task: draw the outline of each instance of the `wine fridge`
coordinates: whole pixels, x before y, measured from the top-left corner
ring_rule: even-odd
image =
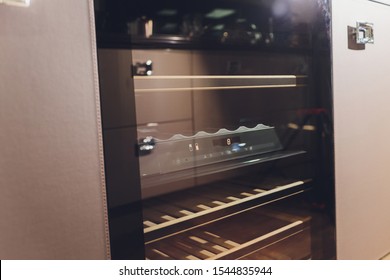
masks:
[[[95,1],[106,181],[107,187],[111,252],[114,259],[335,259],[334,174],[330,42],[330,8],[327,0],[275,0],[123,1]]]

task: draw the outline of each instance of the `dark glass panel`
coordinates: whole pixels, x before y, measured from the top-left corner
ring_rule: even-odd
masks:
[[[105,146],[108,197],[136,207],[124,212],[123,225],[115,219],[116,207],[110,207],[110,230],[114,236],[122,236],[122,241],[112,243],[114,251],[123,242],[142,249],[135,258],[145,258],[170,259],[205,259],[209,258],[260,259],[331,259],[335,257],[334,218],[333,130],[330,67],[329,8],[327,0],[309,1],[305,0],[169,1],[102,1],[96,1],[98,46],[100,50],[99,69],[101,78],[104,128],[109,136],[116,130],[128,130],[133,139],[117,138],[128,143],[117,147],[106,135]],[[128,258],[135,257],[128,251]]]

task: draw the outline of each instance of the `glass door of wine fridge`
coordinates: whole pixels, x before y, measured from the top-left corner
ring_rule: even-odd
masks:
[[[104,148],[112,258],[117,259],[329,259],[335,258],[334,214],[333,135],[330,66],[330,8],[326,0],[258,0],[146,1],[95,1]]]

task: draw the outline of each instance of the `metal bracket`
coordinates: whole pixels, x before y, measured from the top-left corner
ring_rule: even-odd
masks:
[[[156,143],[155,139],[153,137],[149,136],[145,138],[139,140],[138,147],[138,151],[140,156],[149,154],[154,150]]]
[[[138,62],[134,65],[133,66],[133,75],[136,76],[148,76],[152,75],[153,67],[153,62],[150,60],[145,61],[147,62]]]
[[[348,26],[348,48],[354,50],[364,50],[366,44],[374,44],[374,37],[373,26],[375,26],[371,23],[365,22],[357,22],[355,27]]]
[[[357,22],[356,27],[356,43],[359,44],[366,44],[368,43],[373,44],[374,42],[374,38],[373,23],[363,22]]]

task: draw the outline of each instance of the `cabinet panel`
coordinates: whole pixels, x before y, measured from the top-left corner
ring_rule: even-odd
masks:
[[[388,104],[390,100],[388,93],[389,81],[384,78],[390,71],[389,63],[383,63],[390,59],[388,48],[390,41],[387,30],[389,23],[390,7],[369,1],[345,1],[333,1],[333,62],[335,129],[336,175],[338,258],[343,259],[379,259],[390,250],[390,225],[387,213],[390,208],[388,201],[390,191],[386,186],[390,179],[388,170],[390,153],[385,140],[390,134],[390,128],[382,121],[388,119]],[[373,23],[375,32],[375,44],[367,44],[364,50],[354,50],[348,49],[348,38],[346,34],[347,26],[355,27],[358,20]],[[368,239],[370,242],[361,242]]]

